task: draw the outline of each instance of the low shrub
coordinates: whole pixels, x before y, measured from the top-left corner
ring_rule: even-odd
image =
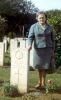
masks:
[[[48,81],[47,79],[46,88],[46,93],[52,92],[56,91],[58,87],[57,86],[56,82],[54,80],[50,79]]]
[[[35,71],[35,67],[34,69],[31,65],[30,67],[30,71]]]
[[[56,73],[61,74],[61,66],[57,68],[59,69],[56,70]]]
[[[19,96],[19,92],[18,91],[17,86],[10,85],[10,83],[5,83],[3,87],[4,95],[7,96],[16,97],[14,96]]]

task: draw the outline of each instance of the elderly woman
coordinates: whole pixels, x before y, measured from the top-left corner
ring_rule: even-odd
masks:
[[[51,57],[54,53],[54,35],[52,26],[50,26],[47,22],[47,17],[45,13],[43,12],[38,12],[36,16],[37,20],[37,22],[31,26],[30,31],[29,29],[28,42],[28,50],[30,51],[31,50],[33,41],[34,41],[34,52],[33,57],[34,55],[33,60],[33,65],[37,70],[38,68],[39,76],[39,81],[37,85],[36,86],[37,90],[39,88],[40,89],[45,87],[45,83],[46,73],[49,68]]]

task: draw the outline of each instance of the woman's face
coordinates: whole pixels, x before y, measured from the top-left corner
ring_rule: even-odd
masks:
[[[37,18],[38,22],[41,24],[45,24],[46,20],[46,18],[44,14],[39,14]]]

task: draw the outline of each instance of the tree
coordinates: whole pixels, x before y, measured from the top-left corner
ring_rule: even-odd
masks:
[[[7,26],[5,18],[2,18],[0,15],[0,41],[2,41],[4,35],[6,30]]]
[[[37,8],[33,5],[31,1],[23,0],[0,0],[0,14],[5,14],[9,15],[7,14],[12,15],[20,13],[34,13],[38,11],[38,8]],[[4,2],[4,3],[3,4],[3,2]]]
[[[55,49],[56,53],[55,52],[56,56],[56,63],[57,67],[61,65],[61,10],[50,10],[52,11],[48,11],[46,12],[49,19],[48,20],[49,23],[54,27],[55,31],[56,35],[55,33],[55,38],[56,50]]]

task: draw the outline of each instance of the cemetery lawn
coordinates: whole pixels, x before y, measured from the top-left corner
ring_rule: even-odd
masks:
[[[35,90],[34,86],[37,84],[38,80],[38,72],[36,71],[29,71],[29,82],[28,80],[29,84],[29,92],[28,93],[23,95],[19,97],[15,97],[14,99],[14,97],[10,97],[2,95],[1,90],[0,93],[0,100],[61,100],[61,87],[60,89],[61,85],[61,74],[56,74],[58,73],[52,74],[48,74],[46,78],[46,82],[48,79],[52,79],[55,83],[57,87],[57,90],[58,90],[59,87],[59,91],[56,91],[50,93],[50,91],[47,95],[45,92],[40,91],[39,95],[38,92],[38,90]],[[2,83],[8,81],[10,81],[10,67],[9,66],[7,67],[0,67],[0,90],[1,88],[2,87],[3,87]]]

